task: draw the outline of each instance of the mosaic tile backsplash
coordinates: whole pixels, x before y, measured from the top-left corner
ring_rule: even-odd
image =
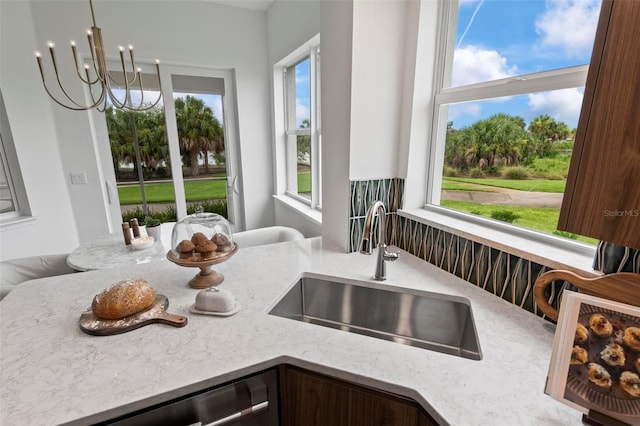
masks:
[[[537,315],[542,316],[535,305],[533,295],[533,286],[538,276],[550,269],[542,265],[464,238],[428,225],[423,224],[397,215],[397,211],[402,205],[402,197],[404,185],[404,179],[393,178],[380,180],[352,181],[350,185],[350,212],[349,216],[350,234],[349,252],[358,251],[367,210],[375,200],[381,200],[386,206],[388,225],[386,238],[389,245],[395,245],[404,250],[455,275]],[[557,303],[557,296],[567,284],[562,282],[555,282],[550,286],[549,303],[554,307]],[[377,222],[374,227],[374,247],[377,242]]]

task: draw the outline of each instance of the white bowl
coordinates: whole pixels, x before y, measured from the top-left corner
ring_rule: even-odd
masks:
[[[131,243],[132,247],[137,250],[141,250],[149,248],[153,246],[155,239],[152,237],[148,236],[144,236],[142,237],[138,237],[133,239]]]

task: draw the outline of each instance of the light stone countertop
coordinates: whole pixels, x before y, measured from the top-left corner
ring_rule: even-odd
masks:
[[[0,425],[86,424],[101,421],[288,362],[346,380],[413,398],[441,424],[460,425],[580,425],[582,414],[543,393],[554,334],[546,321],[402,251],[399,261],[388,265],[387,285],[457,295],[470,299],[484,359],[476,361],[273,316],[266,313],[304,271],[371,282],[376,257],[345,253],[320,238],[240,249],[235,256],[213,268],[226,276],[221,288],[231,291],[243,308],[232,317],[216,317],[192,314],[188,309],[198,292],[186,284],[199,269],[182,268],[166,260],[148,264],[41,279],[22,284],[0,303],[0,374],[1,380]],[[187,316],[189,323],[183,329],[155,323],[120,335],[96,337],[85,334],[77,327],[80,314],[89,307],[94,295],[120,279],[143,277],[170,300],[169,312]]]

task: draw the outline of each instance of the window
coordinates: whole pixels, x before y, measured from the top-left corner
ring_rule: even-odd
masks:
[[[236,230],[245,228],[240,200],[241,179],[237,157],[236,118],[232,107],[236,99],[230,71],[162,64],[161,73],[163,97],[155,107],[145,112],[133,114],[135,126],[131,125],[130,113],[107,109],[106,126],[111,151],[108,157],[112,164],[104,163],[114,169],[113,186],[117,188],[120,204],[111,214],[114,223],[120,223],[120,216],[125,218],[149,214],[165,220],[174,220],[193,212],[198,205],[206,211],[218,213],[226,217]],[[142,78],[146,78],[144,98],[155,102],[159,94],[157,77],[143,70]],[[116,97],[124,99],[124,91],[116,89]],[[139,93],[133,91],[134,102],[139,102]],[[137,144],[133,144],[133,129],[135,128]]]
[[[0,218],[3,222],[17,218],[21,216],[26,216],[30,215],[29,208],[15,150],[4,103],[1,91],[0,94]]]
[[[427,204],[465,213],[468,219],[496,225],[505,222],[534,231],[595,243],[594,240],[556,231],[557,224],[586,78],[600,7],[600,0],[572,0],[553,2],[534,0],[525,2],[472,0],[448,3],[443,12],[443,29],[436,87],[433,138],[436,142],[431,148],[430,167],[431,173],[427,187]]]
[[[0,149],[0,214],[15,212],[18,210],[17,202],[12,182],[10,179],[10,175],[7,171],[9,170],[4,147],[4,142],[2,142],[2,137],[0,134],[0,142],[1,144]]]
[[[284,166],[286,178],[285,190],[286,194],[308,205],[314,209],[320,209],[321,179],[320,175],[321,165],[321,138],[319,104],[320,85],[319,70],[320,53],[318,43],[311,43],[303,46],[302,55],[298,51],[294,59],[282,63],[282,70],[283,108]]]

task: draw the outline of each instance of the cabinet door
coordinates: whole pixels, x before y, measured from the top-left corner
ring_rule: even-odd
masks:
[[[373,425],[388,426],[417,426],[418,411],[416,406],[404,400],[387,395],[360,390],[353,388],[350,392],[350,425],[355,426],[369,426]]]
[[[282,416],[284,426],[322,426],[326,425],[345,426],[349,425],[348,418],[348,388],[336,382],[314,374],[310,374],[299,369],[284,367],[281,376],[282,387],[281,391],[283,412]]]
[[[436,425],[437,423],[421,410],[418,404],[411,400],[324,376],[316,373],[289,366],[282,366],[281,371],[281,397],[283,426],[326,426],[330,425],[369,426],[423,426]]]
[[[567,231],[630,247],[640,248],[640,27],[640,1],[614,0],[604,0],[596,35],[575,142],[558,228]]]

